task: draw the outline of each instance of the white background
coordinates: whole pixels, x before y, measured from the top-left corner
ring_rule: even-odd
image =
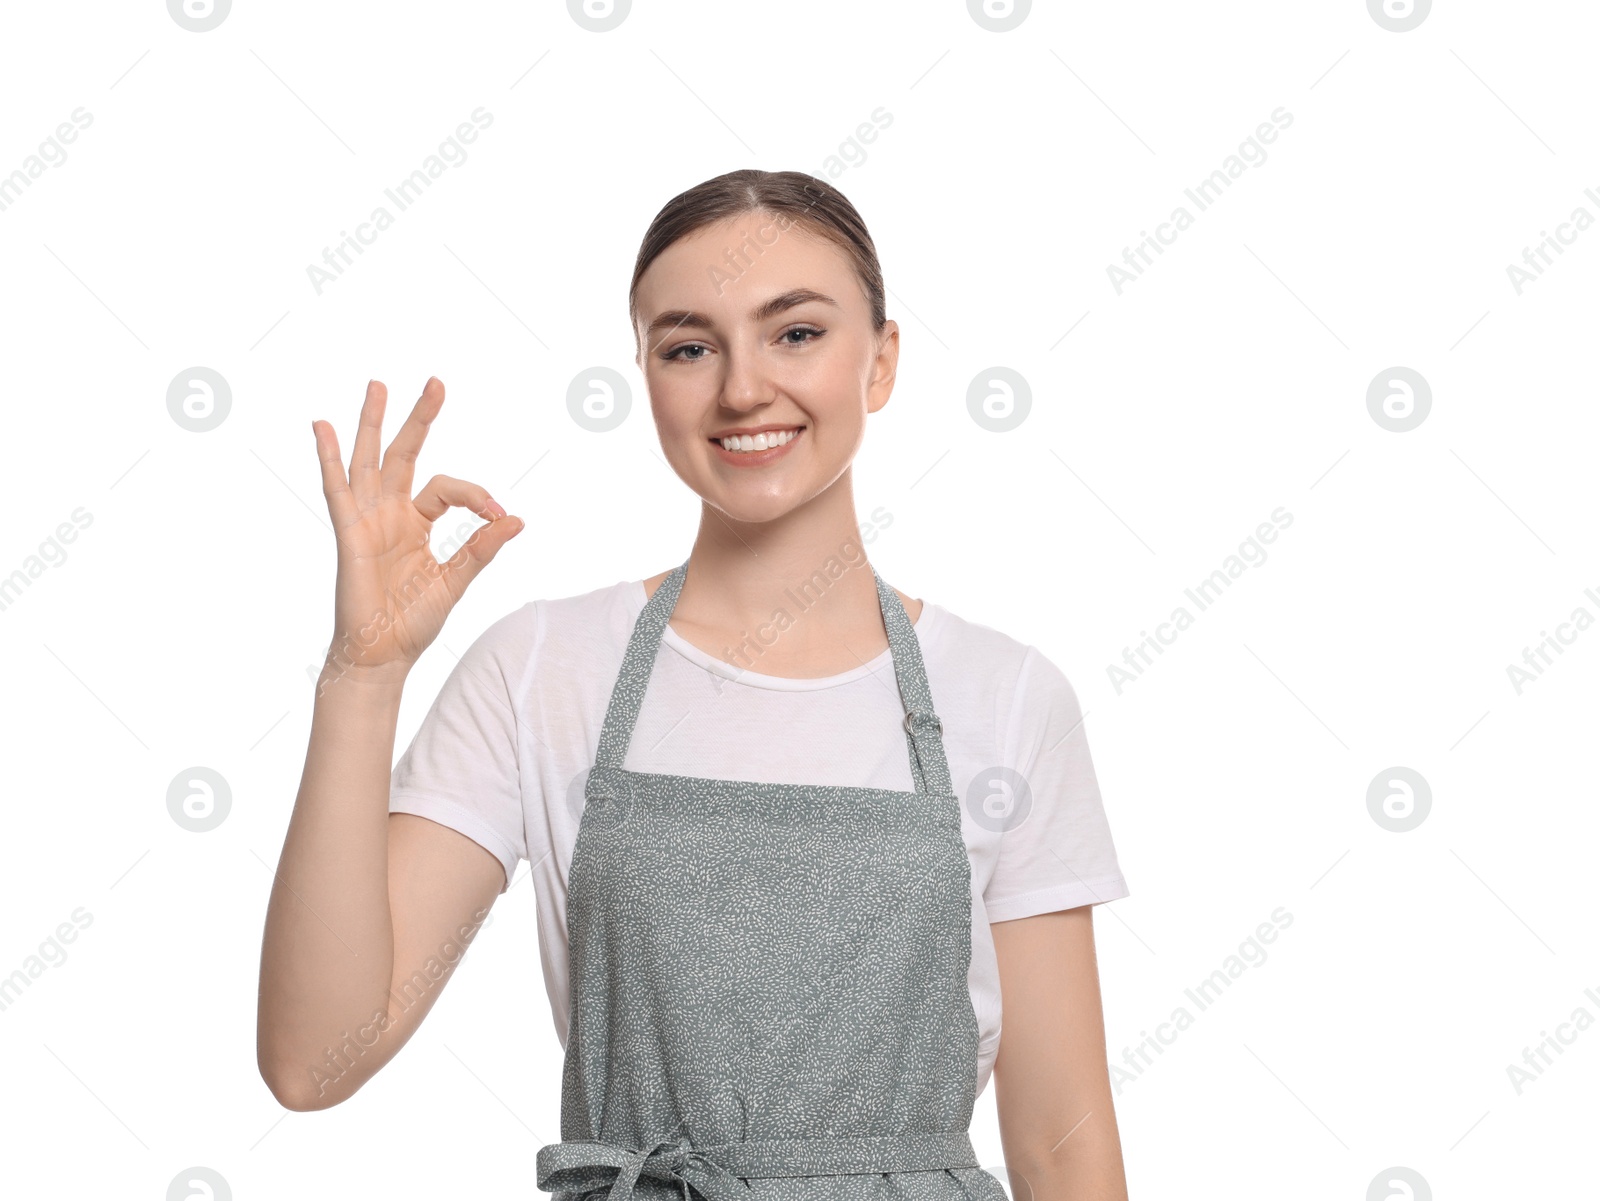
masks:
[[[530,526],[474,585],[408,683],[397,754],[461,650],[507,610],[673,567],[691,543],[699,504],[662,461],[626,325],[626,291],[640,236],[661,204],[702,179],[743,166],[819,172],[880,105],[893,122],[834,180],[874,233],[903,342],[898,386],[856,462],[858,506],[895,516],[870,556],[895,586],[1041,647],[1075,683],[1131,896],[1096,912],[1110,1059],[1132,1195],[1333,1198],[1403,1196],[1391,1168],[1410,1168],[1438,1198],[1555,1194],[1591,1174],[1600,1032],[1561,1024],[1600,1007],[1593,913],[1597,630],[1586,630],[1520,694],[1506,669],[1581,606],[1595,617],[1593,301],[1600,232],[1584,232],[1520,295],[1506,270],[1600,186],[1591,119],[1597,20],[1590,4],[1441,3],[1411,32],[1387,32],[1361,3],[1041,4],[1012,32],[984,30],[960,3],[639,3],[615,31],[587,32],[559,4],[319,5],[239,3],[212,32],[186,32],[157,2],[10,6],[0,42],[0,176],[19,168],[80,105],[94,120],[0,215],[0,304],[7,370],[1,576],[18,569],[80,507],[93,521],[1,614],[9,772],[0,976],[22,969],[76,909],[93,920],[1,1013],[13,1193],[160,1198],[196,1164],[218,1171],[239,1199],[534,1195],[534,1152],[557,1137],[560,1054],[539,978],[532,895],[520,876],[413,1043],[345,1105],[286,1113],[254,1067],[255,988],[267,892],[302,768],[316,666],[329,640],[334,558],[309,421],[332,420],[347,456],[367,378],[390,386],[389,438],[430,373],[449,391],[418,468],[479,481]],[[320,296],[305,270],[481,105],[494,123]],[[1121,295],[1106,271],[1282,105],[1293,124]],[[1294,519],[1274,544],[1135,681],[1117,688],[1107,671],[1281,505]],[[586,433],[567,416],[568,382],[602,364],[633,384],[634,414],[613,434]],[[1030,382],[1032,411],[1012,433],[984,431],[967,414],[967,383],[999,364]],[[1391,433],[1368,415],[1368,383],[1397,364],[1427,378],[1433,407],[1416,429]],[[232,789],[228,819],[201,835],[168,817],[167,786],[195,765],[217,770]],[[196,364],[222,373],[233,402],[222,425],[196,434],[168,416],[168,384]],[[1421,773],[1433,796],[1426,821],[1396,834],[1368,814],[1368,786],[1395,765]],[[1293,922],[1209,1009],[1185,997],[1281,906]],[[1519,1093],[1506,1070],[1557,1027],[1573,1043]],[[1195,1018],[1148,1066],[1123,1058],[1182,1006]],[[985,1165],[1002,1164],[991,1089],[979,1101],[972,1132]]]

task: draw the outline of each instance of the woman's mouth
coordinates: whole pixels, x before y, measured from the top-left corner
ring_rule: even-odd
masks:
[[[798,426],[784,429],[764,431],[756,434],[731,435],[727,437],[710,439],[720,459],[734,465],[748,467],[763,466],[785,456],[806,427]]]

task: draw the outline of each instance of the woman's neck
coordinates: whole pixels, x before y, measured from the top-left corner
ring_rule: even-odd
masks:
[[[757,673],[795,678],[817,678],[841,673],[872,659],[889,647],[877,590],[862,531],[874,538],[887,521],[858,523],[852,504],[837,513],[797,510],[775,523],[738,524],[706,505],[670,625],[677,634],[705,653]],[[919,619],[922,602],[895,590],[911,622]],[[652,595],[667,571],[643,581],[647,595]]]

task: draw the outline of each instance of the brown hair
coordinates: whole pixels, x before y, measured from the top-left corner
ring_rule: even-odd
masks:
[[[637,336],[637,288],[647,267],[674,242],[709,224],[748,212],[770,212],[786,220],[779,228],[796,224],[838,245],[852,260],[868,301],[874,331],[882,331],[886,321],[883,278],[875,246],[857,210],[843,194],[823,180],[801,172],[740,169],[709,179],[673,197],[659,210],[641,242],[629,291],[629,318]]]

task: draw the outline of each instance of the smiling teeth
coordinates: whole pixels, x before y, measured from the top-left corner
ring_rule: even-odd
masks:
[[[724,449],[733,452],[763,451],[782,445],[793,439],[800,430],[797,428],[784,431],[772,431],[751,435],[744,435],[721,438],[720,442]]]

